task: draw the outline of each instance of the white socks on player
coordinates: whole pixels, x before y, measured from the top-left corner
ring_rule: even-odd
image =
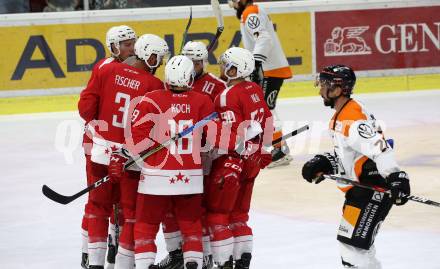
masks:
[[[340,246],[340,251],[342,259],[346,262],[352,265],[357,269],[380,269],[382,268],[381,264],[375,256],[376,253],[374,245],[369,248],[371,249],[367,250],[358,248],[339,242]]]
[[[82,253],[88,253],[88,231],[87,231],[83,229],[82,230],[81,232],[82,236]]]
[[[139,253],[135,254],[135,259],[136,269],[148,269],[149,266],[155,262],[156,254],[155,252],[146,252],[142,253]]]
[[[275,131],[282,131],[282,126],[283,124],[278,115],[276,109],[271,109],[273,110],[270,110],[272,114],[273,118]]]
[[[233,254],[234,260],[238,260],[241,259],[241,255],[244,253],[252,253],[253,241],[253,236],[251,235],[246,235],[248,236],[243,236],[235,237],[234,240],[234,247]]]
[[[132,251],[122,248],[124,247],[119,246],[117,255],[116,256],[115,266],[114,269],[132,269],[134,268],[135,260],[135,256],[134,251]]]
[[[202,269],[203,261],[203,254],[202,252],[192,251],[186,251],[188,252],[183,252],[184,264],[185,264],[188,262],[197,262],[198,266],[197,269]]]
[[[164,237],[167,251],[169,252],[174,251],[181,248],[182,240],[181,232],[179,231],[175,231],[177,232],[165,233],[164,232]]]
[[[230,256],[233,255],[234,245],[234,239],[235,238],[231,237],[224,240],[216,241],[211,241],[211,248],[213,256],[213,260],[221,265],[222,265],[226,262],[229,261]]]
[[[98,242],[92,243],[88,242],[89,264],[91,265],[95,265],[104,266],[105,262],[107,247],[107,242]]]

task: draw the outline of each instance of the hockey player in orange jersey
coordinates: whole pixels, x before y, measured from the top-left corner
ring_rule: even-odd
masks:
[[[375,254],[374,239],[393,204],[400,206],[406,203],[407,199],[401,195],[410,195],[410,187],[408,175],[399,167],[394,157],[394,150],[384,137],[384,135],[373,117],[361,103],[351,98],[352,93],[356,80],[355,74],[350,67],[342,65],[334,65],[323,68],[317,79],[317,84],[320,88],[320,94],[323,99],[325,106],[329,106],[335,110],[329,126],[332,135],[334,147],[334,153],[319,154],[303,165],[302,176],[309,182],[319,183],[324,179],[323,174],[337,174],[368,185],[374,185],[391,189],[391,195],[371,190],[338,183],[338,187],[345,193],[345,201],[337,238],[339,243],[342,264],[344,268],[373,269],[381,269],[381,265]]]
[[[228,2],[236,11],[237,18],[240,20],[240,29],[244,48],[249,50],[253,53],[255,61],[255,66],[250,78],[263,88],[265,100],[274,117],[275,130],[273,139],[279,139],[282,135],[282,123],[276,112],[276,106],[278,95],[284,80],[292,77],[292,72],[274,28],[273,23],[263,7],[259,5],[255,4],[253,0],[232,0]],[[268,167],[270,168],[289,164],[292,160],[289,148],[284,141],[274,146],[272,153],[272,162]]]
[[[163,58],[168,52],[168,46],[164,40],[154,35],[147,34],[140,37],[135,44],[135,53],[138,59],[134,67],[122,63],[103,66],[80,96],[78,106],[81,117],[87,122],[93,121],[96,132],[93,137],[93,144],[91,152],[92,183],[109,174],[111,182],[104,185],[90,192],[86,212],[89,216],[89,241],[88,245],[89,255],[89,264],[91,269],[100,269],[104,267],[107,238],[108,218],[112,212],[112,204],[119,201],[119,178],[112,175],[112,171],[108,166],[112,157],[112,151],[117,151],[125,141],[124,128],[126,127],[130,102],[135,98],[143,95],[147,92],[163,88],[162,82],[151,74],[161,63]],[[121,180],[121,207],[125,216],[124,228],[120,238],[121,247],[120,251],[125,250],[124,257],[130,257],[130,251],[133,252],[132,225],[133,227],[135,201],[132,197],[136,192],[139,173],[130,170]]]
[[[134,55],[134,44],[136,40],[136,34],[131,27],[123,25],[112,27],[106,32],[106,45],[111,55],[110,57],[99,60],[93,67],[91,75],[88,84],[90,83],[97,74],[101,68],[107,64],[123,62],[125,60],[129,57]],[[95,130],[85,122],[85,132],[83,138],[83,147],[85,152],[87,182],[88,186],[92,183],[91,178],[91,161],[92,137]],[[86,269],[88,266],[88,214],[84,214],[82,222],[82,257],[81,266]],[[110,268],[113,263],[116,254],[115,237],[115,229],[114,214],[112,214],[110,219],[109,236],[110,240],[107,260]]]

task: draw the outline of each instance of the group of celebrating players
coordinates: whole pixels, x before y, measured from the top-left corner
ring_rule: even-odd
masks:
[[[247,223],[254,181],[261,169],[269,165],[284,165],[291,161],[285,141],[272,147],[272,140],[281,137],[281,128],[274,114],[275,101],[283,80],[292,76],[270,21],[265,13],[250,1],[233,1],[241,22],[245,48],[253,38],[253,51],[237,47],[228,48],[219,59],[220,72],[219,78],[206,71],[208,52],[205,43],[193,41],[186,42],[180,55],[167,59],[169,52],[167,43],[159,36],[148,34],[137,37],[133,29],[124,25],[113,27],[107,32],[106,44],[112,56],[96,63],[86,88],[81,93],[77,109],[86,123],[84,138],[87,179],[89,185],[108,175],[111,180],[90,192],[82,223],[83,244],[82,267],[92,269],[103,269],[105,265],[119,269],[183,268],[188,269],[214,268],[241,269],[249,268],[252,255],[252,230]],[[392,156],[392,151],[386,141],[379,148],[374,141],[384,136],[375,132],[375,127],[359,120],[374,120],[358,103],[350,98],[356,78],[353,71],[346,66],[338,65],[324,68],[318,79],[325,104],[337,109],[331,128],[335,133],[334,139],[340,153],[318,155],[303,166],[303,177],[308,181],[318,183],[323,179],[322,175],[339,173],[337,154],[343,157],[346,175],[370,178],[372,170],[378,171],[375,176],[389,179],[386,186],[392,188],[393,197],[377,199],[372,191],[362,190],[360,195],[352,186],[340,187],[347,193],[343,219],[350,217],[351,232],[339,233],[343,266],[357,268],[380,268],[363,266],[375,261],[372,245],[376,231],[393,204],[405,204],[404,194],[409,194],[409,182],[405,173],[399,169]],[[155,265],[157,248],[154,241],[161,224],[169,256]],[[359,238],[354,238],[353,232],[361,224],[353,221],[354,215],[356,219],[371,219],[368,230]],[[195,125],[192,132],[141,158],[141,156]],[[154,75],[166,59],[164,83]],[[372,216],[367,204],[374,200],[380,213]],[[124,166],[129,160],[136,160],[136,164],[129,167]],[[340,122],[352,122],[344,126]],[[364,171],[369,166],[371,171]]]
[[[206,47],[202,42],[188,42],[182,50],[182,54],[169,59],[165,67],[165,85],[154,74],[168,53],[168,46],[162,38],[151,34],[142,35],[137,40],[134,32],[129,26],[119,26],[111,28],[107,35],[107,44],[113,56],[98,63],[86,88],[82,91],[78,105],[80,116],[88,123],[84,141],[86,150],[88,181],[89,185],[108,175],[111,181],[90,192],[83,219],[84,241],[83,256],[88,258],[88,268],[95,269],[104,267],[107,248],[107,230],[115,231],[115,224],[122,225],[115,260],[115,268],[155,268],[177,262],[189,268],[201,268],[204,260],[207,267],[213,260],[223,268],[231,268],[234,259],[236,268],[249,268],[252,245],[252,231],[247,224],[250,201],[254,179],[271,160],[271,154],[261,150],[264,134],[268,134],[271,142],[273,129],[270,110],[265,103],[261,87],[245,79],[254,71],[254,59],[252,53],[242,48],[230,48],[221,57],[221,77],[227,84],[213,75],[205,72],[208,54]],[[124,164],[130,159],[136,157],[204,119],[215,111],[220,117],[147,158],[133,168],[124,169]],[[161,223],[170,256],[162,264],[154,265],[156,251],[155,238]],[[113,224],[109,230],[109,216],[121,222]],[[116,235],[111,232],[109,238],[112,243],[116,244]],[[114,203],[119,205],[118,213],[114,214]],[[116,252],[108,250],[110,256]]]

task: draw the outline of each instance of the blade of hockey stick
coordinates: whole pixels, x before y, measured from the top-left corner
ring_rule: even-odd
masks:
[[[182,38],[182,42],[180,47],[179,54],[183,53],[182,52],[182,50],[186,42],[187,36],[190,26],[192,22],[192,6],[190,6],[190,16],[184,32]]]
[[[391,190],[380,187],[371,185],[366,185],[356,181],[349,179],[333,175],[323,175],[325,179],[330,179],[336,181],[340,183],[346,184],[359,187],[376,191],[386,193],[390,193],[390,191]],[[440,203],[425,198],[412,195],[408,195],[410,196],[403,196],[406,198],[411,201],[433,206],[438,207],[440,207]]]
[[[300,133],[305,132],[303,131],[309,130],[309,125],[306,125],[296,130],[292,131],[292,132],[281,137],[272,141],[272,145],[275,145],[281,142],[282,141],[284,141],[291,137],[295,136]]]
[[[93,184],[89,186],[77,193],[71,196],[66,196],[56,192],[46,185],[43,185],[42,190],[43,194],[49,199],[61,204],[67,204],[75,200],[86,193],[96,188],[100,185],[108,181],[109,180],[108,176],[106,176]]]
[[[213,40],[211,40],[211,41],[207,47],[208,52],[210,52],[211,51],[218,40],[224,29],[224,22],[221,10],[220,5],[218,0],[211,0],[211,4],[214,15],[216,17],[217,23],[217,28],[215,36]]]
[[[86,193],[87,193],[101,185],[109,180],[109,176],[105,176],[107,177],[102,178],[79,192],[71,196],[66,196],[58,193],[46,185],[43,185],[42,190],[43,194],[48,198],[53,201],[61,204],[67,204],[75,200]],[[141,155],[139,159],[144,159],[154,154],[169,145],[173,142],[189,134],[194,131],[194,130],[204,126],[209,122],[217,117],[217,113],[214,112],[209,115],[203,119],[192,126],[177,134],[175,136],[161,144]],[[137,160],[132,160],[127,162],[124,166],[125,169],[129,168],[135,164]]]

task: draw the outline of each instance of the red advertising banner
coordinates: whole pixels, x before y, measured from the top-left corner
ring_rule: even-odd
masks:
[[[332,64],[345,64],[351,66],[356,70],[377,70],[424,67],[440,67],[440,6],[427,7],[399,8],[344,11],[316,12],[315,17],[316,43],[316,55],[317,69],[320,70],[324,66]]]

